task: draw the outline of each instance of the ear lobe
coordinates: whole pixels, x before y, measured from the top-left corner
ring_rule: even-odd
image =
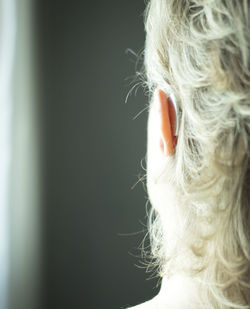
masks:
[[[177,142],[177,136],[175,136],[176,128],[176,111],[173,103],[171,99],[167,96],[165,92],[160,89],[158,91],[158,96],[160,108],[159,107],[160,117],[160,126],[161,136],[160,145],[161,149],[165,156],[173,155],[174,153]]]

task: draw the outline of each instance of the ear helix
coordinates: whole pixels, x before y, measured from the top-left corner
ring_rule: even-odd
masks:
[[[167,95],[163,90],[159,89],[159,94],[161,114],[161,135],[160,146],[165,156],[170,156],[174,154],[176,145],[177,143],[177,134],[178,130],[177,123],[177,114],[176,109],[177,111],[177,106],[173,95],[169,96],[167,96]]]

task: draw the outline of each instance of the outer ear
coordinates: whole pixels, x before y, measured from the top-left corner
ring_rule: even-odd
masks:
[[[160,129],[161,133],[160,146],[162,151],[165,156],[173,155],[175,151],[175,149],[177,142],[177,136],[175,136],[176,128],[176,111],[173,103],[170,97],[168,97],[164,91],[160,89],[156,91],[158,91],[159,106],[160,106],[159,110],[160,114]]]

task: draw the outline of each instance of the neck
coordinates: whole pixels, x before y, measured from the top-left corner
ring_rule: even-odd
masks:
[[[195,283],[195,280],[190,278],[185,275],[174,275],[172,278],[163,277],[160,291],[158,295],[152,299],[144,303],[129,309],[164,309],[168,308],[175,309],[199,309],[204,307],[198,300],[199,291],[197,289],[197,283]]]
[[[183,274],[177,274],[170,278],[163,277],[160,292],[156,298],[159,303],[159,308],[164,308],[168,306],[172,308],[192,308],[192,309],[196,308],[200,308],[198,297],[199,293],[198,292],[197,282],[193,279]]]

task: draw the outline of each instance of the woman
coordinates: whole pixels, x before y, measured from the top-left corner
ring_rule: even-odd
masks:
[[[148,128],[147,181],[149,198],[153,207],[150,215],[149,230],[151,237],[152,256],[162,280],[161,292],[153,299],[134,308],[138,309],[189,308],[250,308],[250,207],[249,203],[250,175],[249,159],[250,149],[250,55],[249,0],[151,0],[148,4],[145,16],[146,31],[145,58],[145,68],[150,97],[150,106]]]

